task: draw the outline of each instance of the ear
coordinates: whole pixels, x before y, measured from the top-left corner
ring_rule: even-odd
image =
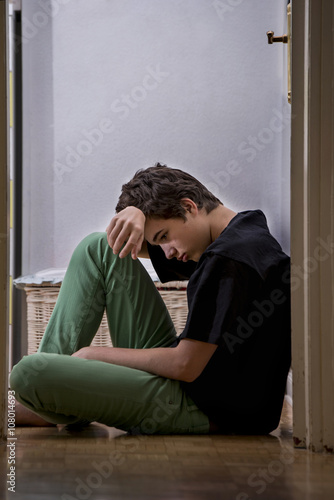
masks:
[[[185,211],[191,214],[197,214],[198,212],[198,208],[195,202],[188,198],[182,198],[180,204],[181,202],[181,206],[185,209]]]

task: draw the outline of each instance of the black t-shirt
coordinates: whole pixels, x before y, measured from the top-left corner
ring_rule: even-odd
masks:
[[[185,328],[178,340],[185,338],[216,344],[217,349],[199,377],[191,383],[181,382],[184,388],[194,401],[223,432],[248,433],[269,433],[278,426],[284,397],[287,376],[291,362],[290,295],[290,260],[270,233],[263,213],[259,210],[238,213],[220,235],[203,253],[198,263],[191,262],[183,263],[174,259],[168,260],[159,246],[148,246],[152,262],[161,281],[189,279],[187,290],[189,312]]]

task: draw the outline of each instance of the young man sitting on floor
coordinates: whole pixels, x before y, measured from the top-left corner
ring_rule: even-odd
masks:
[[[196,179],[187,173],[158,164],[153,167],[138,171],[130,182],[124,185],[116,209],[117,213],[104,233],[95,233],[85,238],[74,251],[53,313],[37,353],[23,358],[13,369],[10,382],[20,406],[17,419],[38,424],[80,424],[96,421],[134,433],[207,433],[211,432],[259,434],[272,432],[279,424],[291,358],[290,335],[290,311],[289,258],[269,232],[264,214],[258,210],[237,213],[226,207]],[[150,258],[161,281],[189,280],[187,291],[189,312],[185,329],[178,338],[164,303],[153,282],[140,262],[137,256]],[[113,347],[96,347],[90,345],[100,323],[105,308]]]

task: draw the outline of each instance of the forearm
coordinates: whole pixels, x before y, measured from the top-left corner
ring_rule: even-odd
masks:
[[[91,346],[83,348],[72,356],[81,357],[87,359],[94,359],[109,363],[145,371],[167,378],[182,380],[183,376],[183,367],[177,355],[176,348],[170,348],[134,349],[111,347],[100,347]]]

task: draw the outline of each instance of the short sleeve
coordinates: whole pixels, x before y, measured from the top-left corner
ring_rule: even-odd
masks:
[[[190,280],[187,291],[189,311],[185,328],[179,338],[187,338],[219,345],[223,344],[223,333],[234,330],[236,318],[244,315],[246,310],[249,306],[249,299],[261,285],[261,277],[247,265],[231,259],[215,255],[207,255]]]

